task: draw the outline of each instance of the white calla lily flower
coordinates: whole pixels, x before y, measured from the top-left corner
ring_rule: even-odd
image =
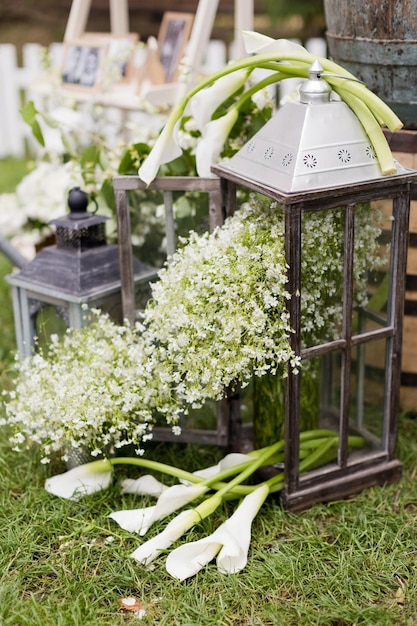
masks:
[[[81,465],[61,474],[48,478],[45,482],[45,489],[50,493],[66,499],[77,500],[86,495],[92,494],[108,488],[112,478],[112,466],[107,460],[98,460],[85,464]]]
[[[152,506],[139,509],[129,509],[117,511],[110,513],[109,517],[118,523],[120,527],[129,532],[133,532],[143,534],[149,527],[149,521],[154,514],[155,506]],[[145,531],[142,532],[143,528]]]
[[[183,580],[194,575],[206,565],[217,555],[217,567],[223,573],[236,573],[240,571],[246,566],[251,534],[251,526],[254,519],[269,493],[268,485],[262,485],[246,496],[233,515],[209,536],[197,541],[180,546],[169,554],[166,563],[166,569],[175,578]]]
[[[265,54],[289,52],[301,52],[306,53],[307,51],[301,44],[285,39],[274,39],[270,37],[254,31],[242,31],[245,48],[247,54]]]
[[[206,126],[202,138],[199,142],[196,151],[196,169],[200,177],[211,177],[215,176],[211,172],[211,165],[216,163],[226,140],[232,128],[238,119],[239,113],[237,108],[233,107],[223,116],[211,121]]]
[[[217,558],[217,567],[221,573],[236,573],[242,570],[246,565],[251,536],[251,529],[252,523],[262,505],[269,494],[269,486],[263,485],[255,490],[250,494],[246,496],[233,515],[224,523],[224,534],[225,540]]]
[[[189,485],[179,484],[168,488],[161,493],[155,506],[140,509],[125,511],[112,512],[109,516],[127,530],[132,530],[144,535],[154,522],[164,518],[202,495],[207,491],[207,487],[199,485]]]
[[[147,565],[159,556],[160,552],[170,547],[172,543],[181,537],[183,533],[187,531],[190,527],[199,521],[199,516],[198,516],[193,509],[183,511],[172,520],[169,523],[163,531],[143,544],[130,555],[141,564]]]
[[[223,545],[225,539],[222,525],[213,533],[209,536],[197,541],[187,543],[180,546],[173,550],[168,556],[166,562],[166,568],[169,574],[175,578],[182,581],[198,573],[202,568],[210,563],[220,551]]]
[[[195,508],[186,510],[181,512],[173,519],[169,523],[163,531],[143,544],[131,554],[131,557],[142,564],[147,565],[159,556],[160,552],[168,548],[188,530],[197,523],[212,513],[222,502],[222,497],[217,494],[215,494],[208,498]]]
[[[220,78],[208,87],[197,92],[190,100],[190,110],[198,129],[203,133],[206,126],[210,121],[213,114],[220,105],[229,97],[244,85],[248,76],[248,70],[238,70]]]
[[[160,166],[177,158],[182,155],[182,150],[178,144],[177,139],[179,127],[179,117],[174,124],[167,123],[162,130],[151,151],[143,163],[138,172],[140,178],[149,185],[157,175]]]
[[[168,487],[151,475],[147,474],[135,479],[126,478],[121,483],[121,492],[125,494],[148,495],[159,497],[163,491],[165,491]]]

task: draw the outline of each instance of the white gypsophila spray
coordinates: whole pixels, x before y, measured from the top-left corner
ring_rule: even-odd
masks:
[[[237,380],[244,385],[248,383],[254,371],[260,374],[294,358],[288,342],[290,327],[286,304],[288,297],[282,221],[274,217],[276,212],[265,215],[263,211],[247,205],[213,233],[199,236],[192,232],[189,242],[174,255],[170,263],[160,273],[160,280],[153,285],[153,297],[146,310],[144,323],[160,349],[167,357],[170,368],[169,376],[177,383],[176,391],[188,405],[199,406],[206,398],[220,398],[224,392],[224,387]]]
[[[288,344],[291,331],[286,304],[289,298],[284,247],[283,211],[277,205],[253,196],[237,212],[211,234],[198,235],[194,232],[159,274],[159,281],[152,286],[152,297],[145,310],[143,324],[131,327],[114,323],[105,315],[95,311],[90,325],[80,330],[69,330],[61,340],[54,337],[47,353],[37,353],[20,365],[16,386],[8,396],[5,419],[1,423],[11,426],[13,447],[19,451],[34,442],[42,447],[45,461],[60,450],[88,446],[95,455],[108,453],[109,446],[120,447],[134,443],[138,453],[142,452],[141,443],[151,436],[152,423],[162,418],[178,432],[178,418],[189,407],[199,407],[208,399],[220,399],[229,385],[239,382],[244,387],[254,375],[261,376],[269,372],[285,375],[288,364],[296,372],[301,365]],[[304,343],[308,344],[335,337],[339,331],[342,312],[343,266],[343,210],[305,214],[302,235],[302,331]],[[369,269],[378,269],[384,261],[378,240],[381,231],[380,214],[364,204],[357,207],[354,259],[355,303],[365,305],[367,298],[367,274]]]
[[[153,384],[146,374],[146,369],[138,376],[143,360],[147,358],[147,348],[138,329],[115,324],[106,316],[93,311],[93,322],[87,327],[80,330],[69,329],[63,338],[53,337],[47,353],[41,351],[23,362],[19,368],[20,376],[6,406],[6,420],[15,431],[11,440],[16,450],[23,448],[31,441],[41,445],[46,461],[55,452],[71,448],[90,447],[93,456],[105,453],[110,445],[117,447],[139,442],[148,434],[147,425],[152,416],[152,404]]]

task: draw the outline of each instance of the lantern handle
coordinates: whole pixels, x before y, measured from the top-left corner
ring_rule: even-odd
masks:
[[[95,206],[95,209],[90,213],[93,215],[97,212],[99,208],[98,203],[94,195],[90,195],[90,201],[91,199]]]

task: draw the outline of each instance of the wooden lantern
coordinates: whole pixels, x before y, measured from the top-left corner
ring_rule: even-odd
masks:
[[[416,172],[397,165],[397,175],[382,176],[369,141],[361,126],[345,103],[331,101],[318,70],[302,88],[300,101],[286,104],[232,159],[211,169],[219,177],[223,196],[223,215],[231,216],[238,206],[237,190],[246,190],[277,203],[277,210],[283,213],[286,260],[288,265],[288,290],[291,295],[287,305],[293,332],[289,338],[292,348],[301,361],[300,374],[289,367],[285,384],[284,419],[285,461],[285,484],[282,494],[282,502],[289,510],[301,510],[316,502],[343,498],[369,486],[397,481],[401,475],[401,463],[396,457],[399,405],[402,335],[410,195],[411,183],[416,181]],[[324,332],[321,340],[309,343],[302,325],[303,289],[306,268],[302,269],[304,234],[304,222],[310,215],[337,211],[342,211],[341,319],[339,331],[331,336]],[[369,300],[361,305],[354,302],[354,280],[355,246],[358,207],[365,204],[379,207],[386,215],[387,230],[381,234],[389,240],[389,251],[383,280],[387,287],[384,305],[378,310],[371,308]],[[320,365],[320,399],[317,418],[317,426],[333,429],[339,437],[337,461],[301,475],[299,469],[300,436],[302,417],[302,399],[307,393],[303,371],[314,360]],[[350,434],[362,434],[366,443],[364,448],[350,452],[347,439]],[[374,380],[375,363],[380,373],[380,380]]]

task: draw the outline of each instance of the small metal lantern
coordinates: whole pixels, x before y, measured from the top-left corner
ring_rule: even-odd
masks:
[[[285,229],[285,251],[288,267],[287,286],[291,296],[287,305],[293,332],[289,339],[293,350],[301,359],[301,371],[297,374],[289,366],[284,400],[285,482],[282,497],[283,505],[290,510],[302,510],[317,502],[349,496],[368,486],[398,481],[401,475],[401,464],[396,457],[399,405],[403,306],[405,285],[410,188],[417,174],[398,165],[396,176],[382,176],[372,147],[358,120],[343,101],[332,101],[326,82],[320,79],[320,67],[312,66],[310,78],[301,88],[299,101],[286,103],[267,124],[230,160],[211,169],[219,176],[223,193],[223,214],[232,215],[237,205],[237,188],[249,190],[278,203],[276,210],[282,210]],[[303,298],[303,220],[313,213],[340,210],[343,218],[342,320],[336,337],[324,336],[321,342],[309,346],[300,322]],[[364,203],[375,204],[387,213],[389,227],[383,234],[389,238],[389,258],[385,278],[388,288],[385,308],[375,311],[368,305],[353,307],[354,282],[355,228],[357,206]],[[299,470],[301,418],[301,393],[308,393],[303,387],[303,365],[316,359],[320,367],[320,402],[318,410],[318,426],[333,429],[339,436],[338,457],[336,462],[300,475]],[[366,442],[365,448],[349,452],[348,434],[361,434]],[[383,377],[376,383],[373,379],[377,365]],[[229,410],[235,415],[237,399]]]
[[[7,280],[12,286],[13,302],[17,345],[20,357],[25,358],[33,352],[35,337],[39,336],[39,321],[41,313],[46,309],[52,308],[56,316],[65,327],[80,328],[88,324],[88,317],[84,310],[85,306],[106,310],[111,316],[121,321],[119,256],[117,245],[109,245],[106,240],[105,223],[108,218],[88,211],[89,197],[82,189],[75,187],[69,193],[68,198],[69,214],[49,222],[56,227],[56,244],[42,249],[31,262],[27,263],[18,272],[8,276]],[[134,259],[133,262],[134,284],[145,283],[156,274],[156,270]]]

